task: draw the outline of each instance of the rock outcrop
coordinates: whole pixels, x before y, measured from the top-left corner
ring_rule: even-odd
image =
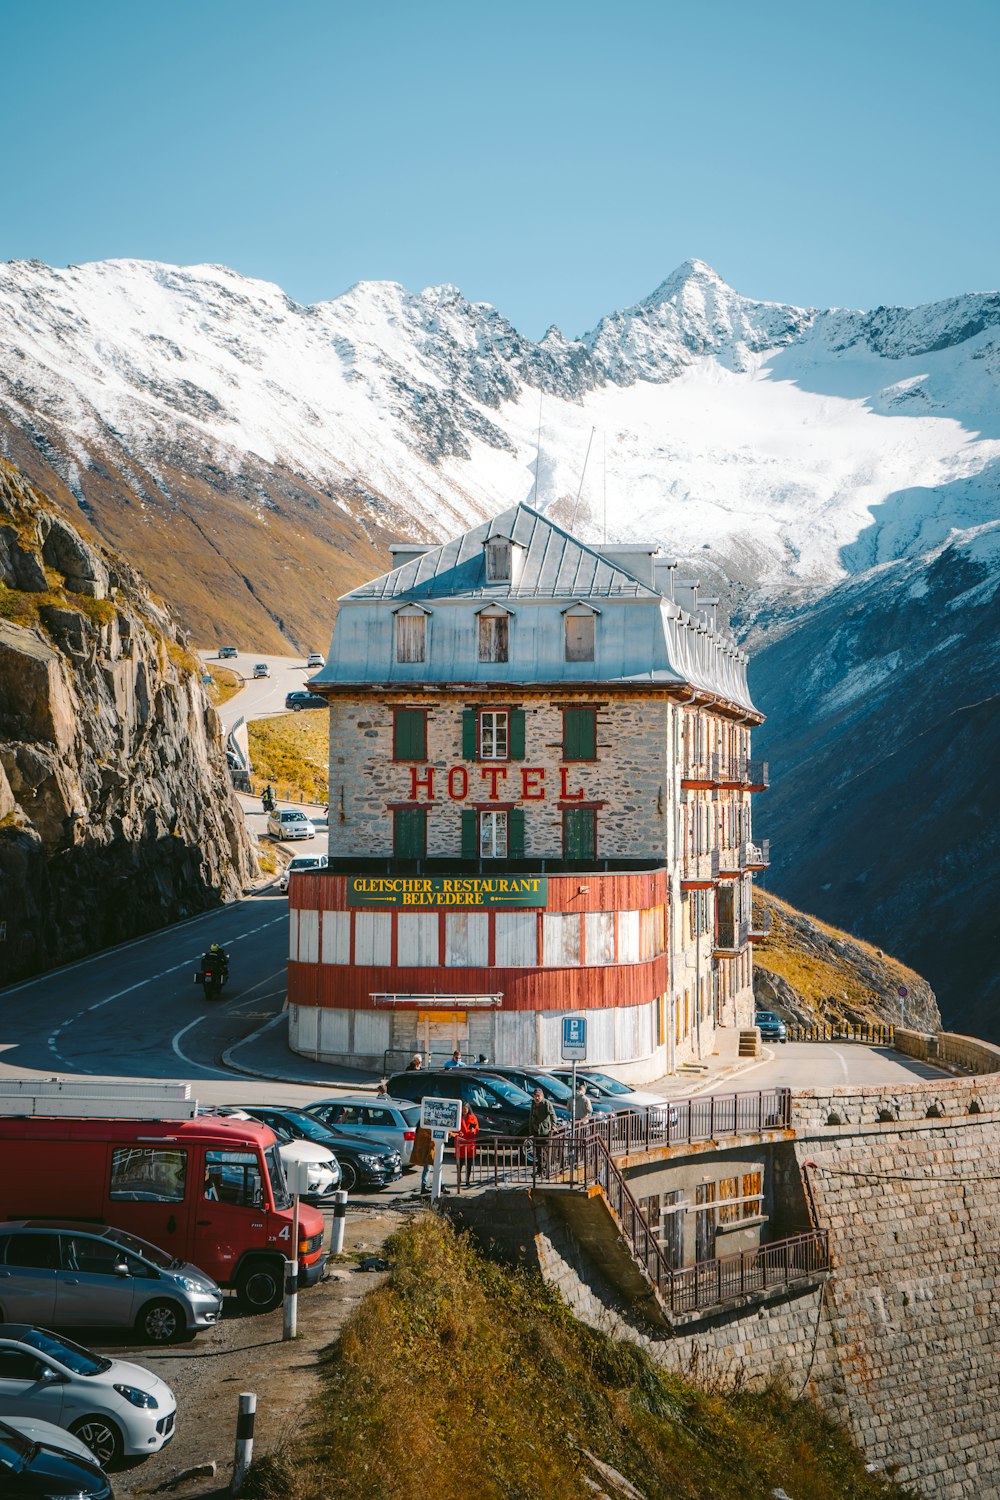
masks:
[[[219,721],[202,690],[197,661],[186,650],[182,633],[131,568],[85,540],[11,464],[0,465],[0,983],[14,980],[236,897],[255,873],[254,855],[227,775]]]

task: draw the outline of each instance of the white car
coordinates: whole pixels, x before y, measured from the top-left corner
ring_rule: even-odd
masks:
[[[321,869],[328,867],[328,857],[325,853],[320,855],[297,856],[292,859],[279,878],[279,891],[287,892],[291,873]]]
[[[150,1371],[129,1362],[104,1358],[48,1330],[26,1324],[0,1324],[0,1413],[40,1419],[65,1429],[83,1441],[105,1469],[127,1456],[148,1455],[161,1450],[175,1435],[176,1401],[171,1388]]]
[[[577,1084],[583,1083],[587,1094],[595,1099],[611,1100],[618,1108],[628,1110],[642,1110],[668,1106],[670,1102],[665,1096],[642,1090],[637,1090],[605,1073],[594,1070],[578,1068],[576,1076]],[[572,1086],[573,1069],[560,1068],[551,1070],[557,1078]]]
[[[269,834],[279,840],[312,839],[315,835],[315,828],[311,821],[301,812],[290,809],[274,810],[268,817],[267,828]]]
[[[315,652],[308,653],[306,664],[307,668],[312,668],[321,667],[325,665],[324,657],[319,653]]]
[[[276,1129],[279,1156],[284,1168],[292,1161],[305,1161],[308,1165],[308,1191],[302,1195],[309,1203],[318,1203],[331,1197],[341,1186],[341,1168],[334,1154],[329,1150],[317,1144],[305,1140],[284,1138],[281,1132]],[[213,1108],[211,1112],[242,1120],[255,1120],[256,1116],[238,1107],[224,1106]]]

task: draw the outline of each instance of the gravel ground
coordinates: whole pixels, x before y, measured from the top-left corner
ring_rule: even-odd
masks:
[[[300,1429],[306,1404],[318,1387],[318,1362],[321,1352],[336,1339],[343,1324],[362,1297],[385,1279],[384,1274],[362,1272],[348,1264],[334,1263],[325,1282],[299,1295],[297,1337],[294,1341],[282,1342],[283,1310],[253,1317],[238,1316],[230,1297],[221,1323],[192,1342],[168,1349],[117,1342],[94,1343],[101,1353],[131,1360],[154,1371],[172,1387],[179,1403],[175,1437],[163,1451],[112,1475],[118,1500],[162,1494],[180,1499],[227,1495],[233,1460],[238,1396],[248,1390],[258,1394],[254,1451],[257,1456],[283,1446]],[[400,1201],[383,1198],[352,1203],[345,1226],[345,1251],[379,1254],[386,1238],[403,1222],[407,1210]],[[217,1475],[169,1484],[180,1472],[216,1461]]]

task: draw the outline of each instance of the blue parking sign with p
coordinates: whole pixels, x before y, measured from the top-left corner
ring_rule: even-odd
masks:
[[[586,1039],[587,1022],[585,1017],[565,1016],[562,1021],[562,1042],[561,1055],[564,1060],[581,1061],[586,1059],[587,1047]]]

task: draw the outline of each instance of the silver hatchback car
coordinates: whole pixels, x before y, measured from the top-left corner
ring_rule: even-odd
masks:
[[[325,1123],[350,1132],[352,1136],[369,1139],[383,1149],[398,1149],[404,1169],[408,1166],[413,1146],[416,1128],[420,1120],[420,1106],[406,1100],[368,1096],[346,1096],[337,1098],[330,1097],[306,1106],[306,1112]]]
[[[223,1300],[220,1288],[207,1274],[138,1238],[116,1228],[50,1221],[16,1221],[0,1224],[0,1321],[63,1326],[111,1326],[135,1328],[144,1341],[161,1344],[173,1342],[220,1321]]]

